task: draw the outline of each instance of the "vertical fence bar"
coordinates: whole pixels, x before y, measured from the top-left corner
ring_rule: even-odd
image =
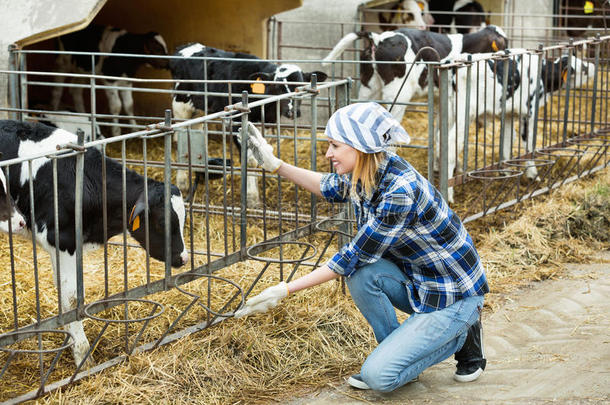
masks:
[[[164,250],[165,248],[165,272],[164,285],[165,289],[168,289],[171,276],[171,210],[171,163],[172,133],[169,132],[164,135],[164,209],[165,227],[164,231],[165,239]],[[164,125],[167,131],[167,128],[171,127],[171,119],[172,121],[171,109],[166,109]]]
[[[571,83],[572,71],[571,67],[573,58],[573,53],[574,47],[570,46],[568,54],[567,71],[567,75],[566,82],[564,110],[563,124],[562,137],[562,142],[565,143],[567,139],[567,133],[569,113]],[[572,45],[573,40],[570,38],[570,45]],[[563,71],[562,74],[563,77]]]
[[[317,171],[317,90],[317,74],[311,74],[311,81],[310,85],[312,94],[311,99],[311,169],[313,172]],[[311,193],[311,209],[310,211],[312,223],[317,218],[317,199],[314,193]]]
[[[466,85],[464,103],[465,103],[464,108],[465,113],[464,120],[464,140],[463,149],[464,147],[463,156],[463,173],[466,173],[468,168],[469,131],[470,119],[470,108],[471,86],[471,77],[472,55],[469,54],[467,58],[468,63],[466,67]],[[459,155],[459,150],[457,152]],[[477,90],[478,93],[478,87]]]
[[[15,109],[19,108],[19,84],[20,78],[18,73],[11,73],[8,77],[8,91],[9,103],[10,107]],[[18,69],[17,65],[18,57],[17,51],[18,49],[17,45],[12,44],[8,46],[9,55],[8,66],[9,70],[16,72]],[[18,112],[9,112],[9,119],[21,120],[22,113]]]
[[[593,134],[595,130],[595,114],[597,102],[598,71],[599,67],[600,50],[599,33],[596,36],[595,50],[594,73],[594,77],[592,89],[592,102],[590,122],[590,133]]]
[[[96,117],[95,119],[96,111],[96,80],[93,76],[90,79],[90,92],[91,114],[91,140],[97,140],[96,125]],[[91,57],[92,75],[95,75],[95,57],[92,53]]]
[[[15,262],[15,258],[13,254],[14,250],[12,227],[11,226],[11,222],[9,219],[8,223],[9,229],[8,239],[9,237],[9,252],[11,252],[10,258],[11,274],[12,299],[13,313],[13,325],[15,330],[19,329],[18,328],[18,317],[17,298],[16,285],[17,287],[16,279]],[[10,170],[11,166],[6,166],[6,189],[7,207],[8,205],[8,200],[11,195],[10,190]]]
[[[148,150],[147,137],[142,137],[143,159],[144,188],[144,200],[148,202]],[[150,252],[149,248],[150,246],[150,237],[149,206],[147,203],[145,206],[144,219],[145,241],[145,248],[146,252]],[[150,256],[148,253],[146,256],[146,282],[148,287],[151,281],[150,274]]]
[[[247,129],[248,121],[248,113],[246,113],[248,106],[248,92],[243,90],[241,104],[244,111],[241,120],[242,125],[241,130],[241,199],[240,222],[240,253],[242,258],[246,258],[247,232],[247,154],[248,133]]]
[[[499,142],[501,154],[500,152],[499,162],[510,159],[512,152],[512,139],[509,140],[509,150],[505,150],[505,144],[507,140],[505,139],[506,121],[506,106],[507,94],[508,74],[512,60],[508,54],[496,62],[500,63],[504,63],[504,68],[502,74],[502,89],[501,100],[500,123],[500,138]]]
[[[76,258],[77,296],[77,308],[81,308],[84,303],[83,264],[83,225],[82,210],[84,166],[85,151],[76,154],[75,199],[75,228],[76,250],[75,254]],[[84,143],[84,133],[80,128],[77,132],[77,139],[78,145],[82,147]]]
[[[444,198],[448,199],[448,130],[448,117],[449,113],[448,108],[448,71],[445,67],[439,70],[439,119],[440,141],[439,189]]]
[[[28,86],[27,81],[28,83],[27,75],[21,74],[19,82],[20,91],[19,106],[21,110],[27,108],[28,104],[28,97],[27,90]],[[20,64],[19,72],[27,72],[27,54],[21,54],[19,60],[19,66]],[[24,114],[20,112],[19,119],[22,120]]]
[[[60,241],[59,230],[60,225],[59,222],[59,209],[57,188],[58,182],[58,177],[57,158],[54,157],[52,160],[53,180],[53,194],[54,216],[54,233],[55,241]],[[58,306],[58,315],[63,315],[63,309],[61,303],[62,289],[60,280],[61,280],[60,249],[55,249],[56,270],[56,274],[55,276],[58,281],[56,284],[57,288]]]
[[[102,182],[102,218],[103,228],[104,250],[104,296],[106,299],[109,295],[109,277],[108,254],[108,228],[107,185],[106,154],[106,150],[107,144],[103,144],[101,152],[102,154],[101,158]]]
[[[542,44],[539,44],[537,53],[538,57],[538,64],[536,74],[536,88],[534,100],[534,105],[533,116],[532,120],[530,124],[533,127],[532,134],[533,139],[531,141],[532,146],[532,150],[527,152],[534,154],[532,155],[533,157],[537,147],[537,131],[538,114],[540,103],[542,80],[544,80],[542,69],[542,65],[544,57],[544,53],[542,52],[543,46]]]
[[[433,169],[435,154],[434,138],[435,134],[434,105],[434,86],[432,85],[433,81],[433,70],[437,68],[438,65],[433,65],[429,64],[428,67],[428,138],[428,171],[427,178],[432,184],[434,180],[434,169]]]

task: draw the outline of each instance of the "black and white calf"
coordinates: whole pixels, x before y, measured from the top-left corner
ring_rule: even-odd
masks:
[[[368,39],[368,43],[361,52],[360,61],[382,61],[387,62],[404,61],[404,64],[381,64],[361,63],[361,86],[358,98],[362,100],[394,100],[412,63],[416,63],[416,54],[424,47],[434,48],[442,59],[455,57],[464,52],[471,53],[488,52],[506,49],[508,40],[504,32],[497,26],[489,26],[477,32],[470,34],[443,34],[411,29],[400,29],[379,34],[365,31],[346,35],[334,48],[324,60],[329,61],[335,60],[358,38]],[[424,64],[416,64],[410,73],[397,99],[400,104],[408,102],[415,96],[426,95],[428,78],[427,69]],[[435,53],[429,50],[423,50],[417,60],[430,61],[439,61]],[[397,104],[392,109],[393,116],[400,122],[403,117],[406,106]]]
[[[19,232],[23,230],[26,224],[23,216],[16,206],[12,197],[8,194],[6,177],[3,168],[0,168],[0,231],[7,233],[9,232]]]
[[[475,32],[481,28],[486,26],[486,16],[483,7],[478,1],[472,0],[429,0],[428,7],[437,29],[433,30],[443,33],[449,33],[453,34],[458,33],[465,34]]]
[[[499,117],[504,107],[507,116],[517,116],[520,122],[519,131],[526,146],[526,153],[535,151],[534,138],[534,116],[537,96],[540,108],[550,99],[549,95],[563,87],[569,77],[571,89],[577,88],[594,78],[595,66],[572,56],[570,64],[568,55],[553,59],[547,59],[540,55],[528,53],[525,49],[510,49],[511,56],[507,59],[491,59],[494,54],[484,54],[472,55],[473,61],[479,65],[472,68],[479,80],[472,78],[470,86],[470,104],[469,111],[465,110],[465,100],[451,97],[452,102],[457,103],[457,114],[449,113],[448,170],[451,177],[456,167],[457,155],[463,148],[465,138],[464,118],[472,122],[478,115],[493,114]],[[507,122],[504,126],[504,144],[500,146],[500,162],[510,158],[511,146],[515,137],[513,125]],[[467,86],[467,70],[463,68],[458,70],[451,79],[453,88],[460,97],[465,97]],[[534,162],[527,162],[525,172],[527,178],[534,180],[539,176]],[[506,91],[502,87],[504,73],[508,69]],[[449,189],[449,200],[453,203],[453,189]],[[466,60],[468,55],[461,55],[455,60]],[[456,111],[455,106],[450,106],[448,111]],[[503,103],[503,92],[506,92],[506,102]],[[541,62],[541,69],[539,74],[538,67]],[[536,88],[541,89],[536,95]]]
[[[152,55],[168,55],[167,46],[162,36],[155,32],[150,32],[143,34],[130,33],[125,30],[106,26],[90,25],[86,29],[59,37],[59,50],[74,52],[89,52]],[[95,56],[95,74],[108,76],[123,77],[134,77],[138,68],[143,65],[147,65],[160,69],[167,69],[168,63],[167,58],[141,58],[121,56]],[[131,89],[132,83],[128,81],[118,80],[104,80],[104,84],[110,86],[120,86],[124,89],[105,89],[109,104],[110,113],[117,116],[123,108],[128,116],[134,116],[133,98]],[[59,72],[72,73],[91,74],[93,70],[91,55],[81,55],[59,54],[56,60],[56,67]],[[78,87],[72,87],[71,91],[76,111],[85,113],[85,105],[83,97],[83,89]],[[58,86],[53,89],[51,105],[54,110],[58,110],[64,87]],[[112,126],[112,136],[120,135],[121,131],[119,126]],[[58,76],[54,79],[59,83],[63,82],[65,78]],[[130,125],[136,125],[135,119],[129,119]],[[118,123],[118,118],[113,118],[114,123]]]
[[[35,218],[26,215],[26,224],[29,231],[34,233],[37,243],[50,254],[56,284],[61,286],[60,306],[64,312],[75,308],[77,293],[76,277],[75,202],[75,157],[58,158],[58,219],[54,214],[53,194],[54,190],[52,163],[47,157],[33,159],[31,174],[27,162],[10,166],[10,193],[21,212],[30,212],[29,178],[33,178],[33,191]],[[180,191],[173,185],[171,189],[171,257],[165,258],[165,235],[164,184],[151,179],[147,179],[128,169],[126,175],[126,204],[130,213],[128,231],[141,246],[145,247],[145,210],[148,205],[149,221],[149,255],[160,261],[169,260],[172,266],[179,267],[187,262],[188,256],[183,237],[185,210]],[[102,216],[102,159],[106,161],[107,213],[108,220],[107,233],[110,237],[123,232],[122,203],[122,167],[118,162],[103,156],[96,148],[90,148],[84,155],[84,177],[82,206],[83,242],[84,249],[92,249],[105,243]],[[56,145],[77,142],[77,136],[64,130],[37,123],[2,120],[0,124],[0,150],[3,160],[26,157],[34,154],[55,151]],[[76,321],[64,326],[76,339],[73,347],[74,359],[78,365],[90,348],[81,321]],[[55,226],[59,223],[59,240],[55,240]],[[148,187],[148,202],[144,197],[145,181]],[[56,260],[56,250],[59,250],[59,261]],[[59,267],[60,280],[56,279]]]
[[[173,116],[179,119],[190,119],[196,114],[209,114],[223,110],[225,106],[241,101],[241,94],[244,90],[251,94],[269,96],[285,94],[294,91],[298,85],[311,80],[312,73],[316,73],[318,82],[326,81],[327,75],[320,71],[304,73],[301,68],[293,64],[278,65],[245,53],[231,52],[205,46],[199,43],[193,43],[176,48],[175,56],[182,57],[171,59],[170,68],[174,80],[212,80],[220,82],[207,83],[207,91],[216,95],[207,95],[207,112],[205,106],[205,94],[175,94],[172,101]],[[275,123],[281,118],[277,116],[275,103],[269,103],[262,108],[252,109],[248,119],[253,122]],[[287,118],[295,118],[301,115],[299,102],[288,99],[280,100],[280,114]],[[248,176],[248,200],[251,205],[258,205],[260,201],[256,177]],[[174,90],[182,91],[205,92],[206,84],[199,82],[177,82]],[[186,171],[177,171],[177,184],[183,191],[188,189],[188,176]],[[232,99],[228,97],[229,83],[236,80],[271,81],[275,83],[266,84],[232,83],[231,88]],[[229,58],[238,60],[205,60],[196,58]],[[256,163],[250,155],[248,159],[251,166],[256,166]],[[237,137],[233,137],[234,141],[238,142]]]

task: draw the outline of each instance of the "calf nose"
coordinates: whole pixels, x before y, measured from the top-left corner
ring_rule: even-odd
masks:
[[[19,229],[24,229],[26,224],[25,225],[25,221],[24,220],[20,220],[19,223]]]
[[[286,113],[287,118],[293,118],[293,112],[292,110],[288,110]]]
[[[184,265],[188,262],[189,258],[189,254],[187,252],[183,252],[182,254],[181,252],[181,256],[182,264]]]

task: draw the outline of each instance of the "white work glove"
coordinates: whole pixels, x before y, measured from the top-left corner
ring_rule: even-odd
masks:
[[[247,147],[251,151],[259,166],[265,170],[273,173],[278,170],[282,162],[282,160],[276,157],[273,152],[273,147],[267,143],[267,142],[256,127],[250,122],[248,122],[248,126],[249,140]]]
[[[247,300],[244,306],[235,312],[234,317],[239,318],[252,314],[260,312],[264,312],[278,305],[279,301],[289,295],[289,291],[286,282],[281,282],[278,284],[267,288],[258,295]]]

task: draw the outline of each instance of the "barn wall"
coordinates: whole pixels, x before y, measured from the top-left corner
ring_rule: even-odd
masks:
[[[302,0],[185,0],[179,2],[142,0],[109,0],[95,19],[96,23],[107,24],[140,32],[153,30],[161,33],[168,43],[170,50],[183,43],[196,41],[226,50],[243,51],[265,58],[266,28],[266,19],[279,12],[298,7],[302,4]]]
[[[206,45],[233,51],[242,51],[266,58],[266,47],[267,35],[266,22],[269,17],[281,11],[298,7],[302,4],[302,0],[185,0],[179,2],[142,0],[109,0],[93,22],[127,29],[134,32],[156,31],[163,35],[171,54],[178,45],[190,42],[200,42]],[[162,115],[163,109],[171,107],[171,96],[136,92],[133,96],[137,114],[148,115]],[[169,72],[144,67],[137,73],[138,77],[159,78],[171,78]],[[170,88],[169,84],[164,88]]]

